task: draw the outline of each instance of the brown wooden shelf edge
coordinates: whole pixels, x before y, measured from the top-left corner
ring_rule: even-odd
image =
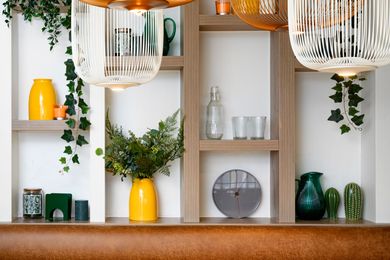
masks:
[[[279,151],[279,140],[200,140],[200,151]]]
[[[341,218],[337,220],[333,221],[326,219],[315,221],[304,221],[298,220],[294,223],[281,223],[273,218],[248,218],[238,219],[214,217],[201,217],[199,223],[183,222],[183,218],[168,218],[164,217],[152,222],[141,222],[131,221],[127,218],[123,217],[108,217],[104,223],[92,223],[88,221],[75,221],[73,218],[69,221],[58,221],[50,222],[45,220],[44,218],[40,219],[25,219],[20,217],[15,219],[10,223],[4,223],[0,222],[0,225],[72,225],[119,226],[286,226],[303,227],[308,226],[323,227],[327,226],[342,227],[389,227],[390,224],[375,223],[370,221],[364,220],[349,222]]]
[[[13,120],[12,126],[12,130],[15,131],[61,131],[68,128],[66,124],[65,125],[65,120]]]
[[[163,56],[160,68],[160,70],[182,70],[184,66],[184,57],[182,56]]]
[[[318,71],[310,69],[304,66],[296,59],[295,60],[295,72],[318,72]]]
[[[253,27],[247,24],[241,20],[235,15],[200,15],[199,25],[200,31],[259,31],[259,29]]]

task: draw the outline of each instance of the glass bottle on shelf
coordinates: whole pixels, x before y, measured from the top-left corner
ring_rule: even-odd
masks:
[[[219,87],[217,86],[212,86],[210,92],[210,101],[207,107],[206,135],[208,139],[211,139],[218,140],[222,139],[223,133],[223,121],[224,123],[223,116],[224,118],[223,111],[223,107],[220,101],[220,96]]]

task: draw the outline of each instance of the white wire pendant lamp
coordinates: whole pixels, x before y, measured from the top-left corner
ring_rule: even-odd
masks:
[[[252,26],[259,29],[264,30],[272,31],[281,30],[287,30],[288,20],[288,10],[287,12],[288,5],[287,0],[231,0],[234,11],[237,16],[242,20]]]
[[[72,0],[72,45],[73,59],[77,74],[86,82],[94,85],[106,87],[117,90],[146,83],[154,78],[157,74],[161,64],[163,45],[163,11],[159,10],[139,12],[111,9],[93,6],[77,0]]]
[[[107,8],[123,9],[130,10],[153,10],[158,9],[169,8],[178,6],[186,4],[191,2],[194,0],[80,0],[83,2],[87,3],[91,5]]]
[[[390,63],[390,0],[289,0],[288,12],[289,20],[289,31],[292,48],[296,57],[300,63],[306,67],[319,71],[337,73],[343,76],[349,76],[354,75],[360,72],[372,70],[376,68]]]

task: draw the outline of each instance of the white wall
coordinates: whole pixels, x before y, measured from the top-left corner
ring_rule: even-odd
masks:
[[[339,216],[344,216],[343,196],[343,192],[345,185],[351,182],[361,183],[361,166],[360,161],[361,151],[361,133],[352,131],[348,134],[341,135],[337,124],[326,120],[330,114],[331,109],[335,109],[335,105],[329,97],[332,93],[331,87],[335,84],[330,78],[333,75],[322,73],[296,73],[297,101],[297,156],[296,175],[298,176],[310,171],[316,171],[324,173],[320,180],[324,191],[330,187],[335,187],[339,192],[341,196],[341,201],[339,211]]]

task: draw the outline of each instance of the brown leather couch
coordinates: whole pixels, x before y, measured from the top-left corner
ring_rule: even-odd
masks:
[[[351,227],[317,226],[284,226],[279,225],[265,226],[230,226],[196,225],[170,226],[120,226],[98,225],[54,225],[0,225],[0,259],[146,259],[390,259],[390,226]]]

